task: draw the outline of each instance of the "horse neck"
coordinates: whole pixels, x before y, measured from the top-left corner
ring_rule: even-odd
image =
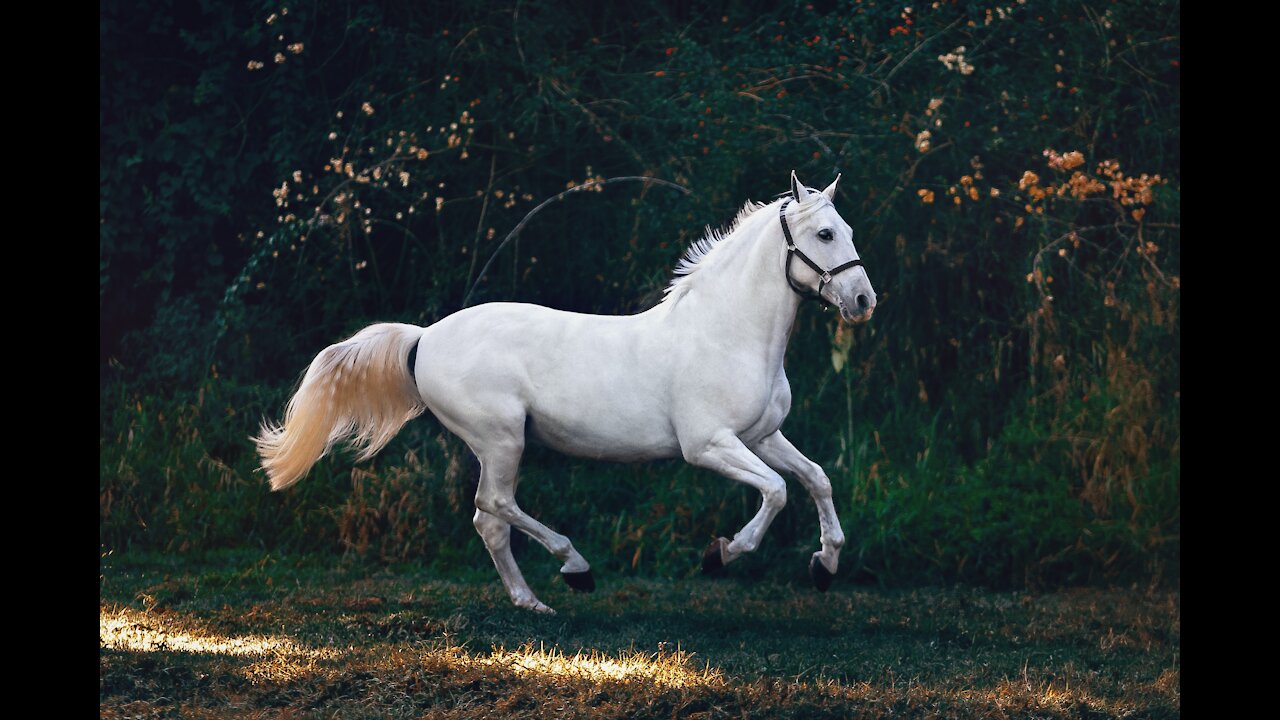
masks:
[[[688,308],[697,323],[716,329],[731,329],[733,346],[746,349],[761,348],[772,368],[781,365],[801,298],[788,286],[785,276],[785,246],[775,205],[770,205],[756,212],[763,216],[749,218],[734,233],[742,236],[732,238],[725,257],[719,258],[715,268],[706,268],[707,274],[690,291]]]

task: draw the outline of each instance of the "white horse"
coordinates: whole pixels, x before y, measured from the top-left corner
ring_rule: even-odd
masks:
[[[838,308],[846,323],[869,320],[877,299],[854,246],[851,229],[833,207],[837,178],[822,192],[805,186],[791,173],[791,194],[766,205],[748,201],[726,232],[711,231],[687,250],[661,304],[634,316],[600,316],[560,311],[530,304],[490,303],[462,310],[426,328],[405,324],[376,324],[322,351],[312,362],[287,407],[282,427],[267,422],[255,440],[273,491],[293,486],[338,440],[348,439],[366,460],[384,446],[406,422],[427,409],[469,446],[481,465],[474,522],[515,605],[544,613],[554,612],[534,595],[516,564],[509,545],[510,526],[521,529],[564,563],[560,571],[572,589],[594,590],[589,564],[566,538],[524,512],[515,500],[516,476],[527,436],[567,454],[616,461],[639,461],[677,457],[758,489],[764,498],[756,515],[730,541],[720,536],[704,552],[703,571],[711,572],[755,549],[788,495],[781,472],[793,474],[810,493],[819,511],[821,548],[808,564],[816,586],[825,591],[837,569],[844,536],[832,502],[831,484],[823,469],[800,453],[780,431],[793,399],[784,369],[785,351],[802,295],[814,295]]]

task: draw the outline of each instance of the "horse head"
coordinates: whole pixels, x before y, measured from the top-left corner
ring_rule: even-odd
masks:
[[[845,322],[860,323],[870,319],[876,306],[876,295],[854,244],[852,229],[834,208],[835,191],[839,176],[824,190],[818,191],[801,183],[793,170],[791,177],[791,197],[781,205],[780,215],[788,252],[786,271],[788,283],[801,295],[814,296],[838,308]],[[802,261],[793,265],[792,258]]]

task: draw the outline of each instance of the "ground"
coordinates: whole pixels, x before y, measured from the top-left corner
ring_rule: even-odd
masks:
[[[102,561],[100,613],[100,708],[102,717],[334,718],[507,717],[655,718],[885,717],[932,718],[1172,718],[1180,716],[1180,595],[1146,588],[1086,589],[1036,594],[963,588],[891,589],[852,586],[840,580],[825,595],[803,585],[756,582],[747,577],[658,579],[597,577],[597,592],[574,594],[551,572],[528,573],[533,589],[559,613],[549,617],[512,608],[492,568],[449,579],[415,566],[382,566],[336,558],[237,553],[205,559],[112,554]]]

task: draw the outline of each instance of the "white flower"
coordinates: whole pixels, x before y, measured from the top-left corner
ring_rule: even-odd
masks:
[[[938,56],[938,60],[943,63],[948,70],[957,70],[963,75],[968,75],[973,72],[974,67],[966,62],[964,55],[965,51],[965,46],[959,46],[950,53]]]

